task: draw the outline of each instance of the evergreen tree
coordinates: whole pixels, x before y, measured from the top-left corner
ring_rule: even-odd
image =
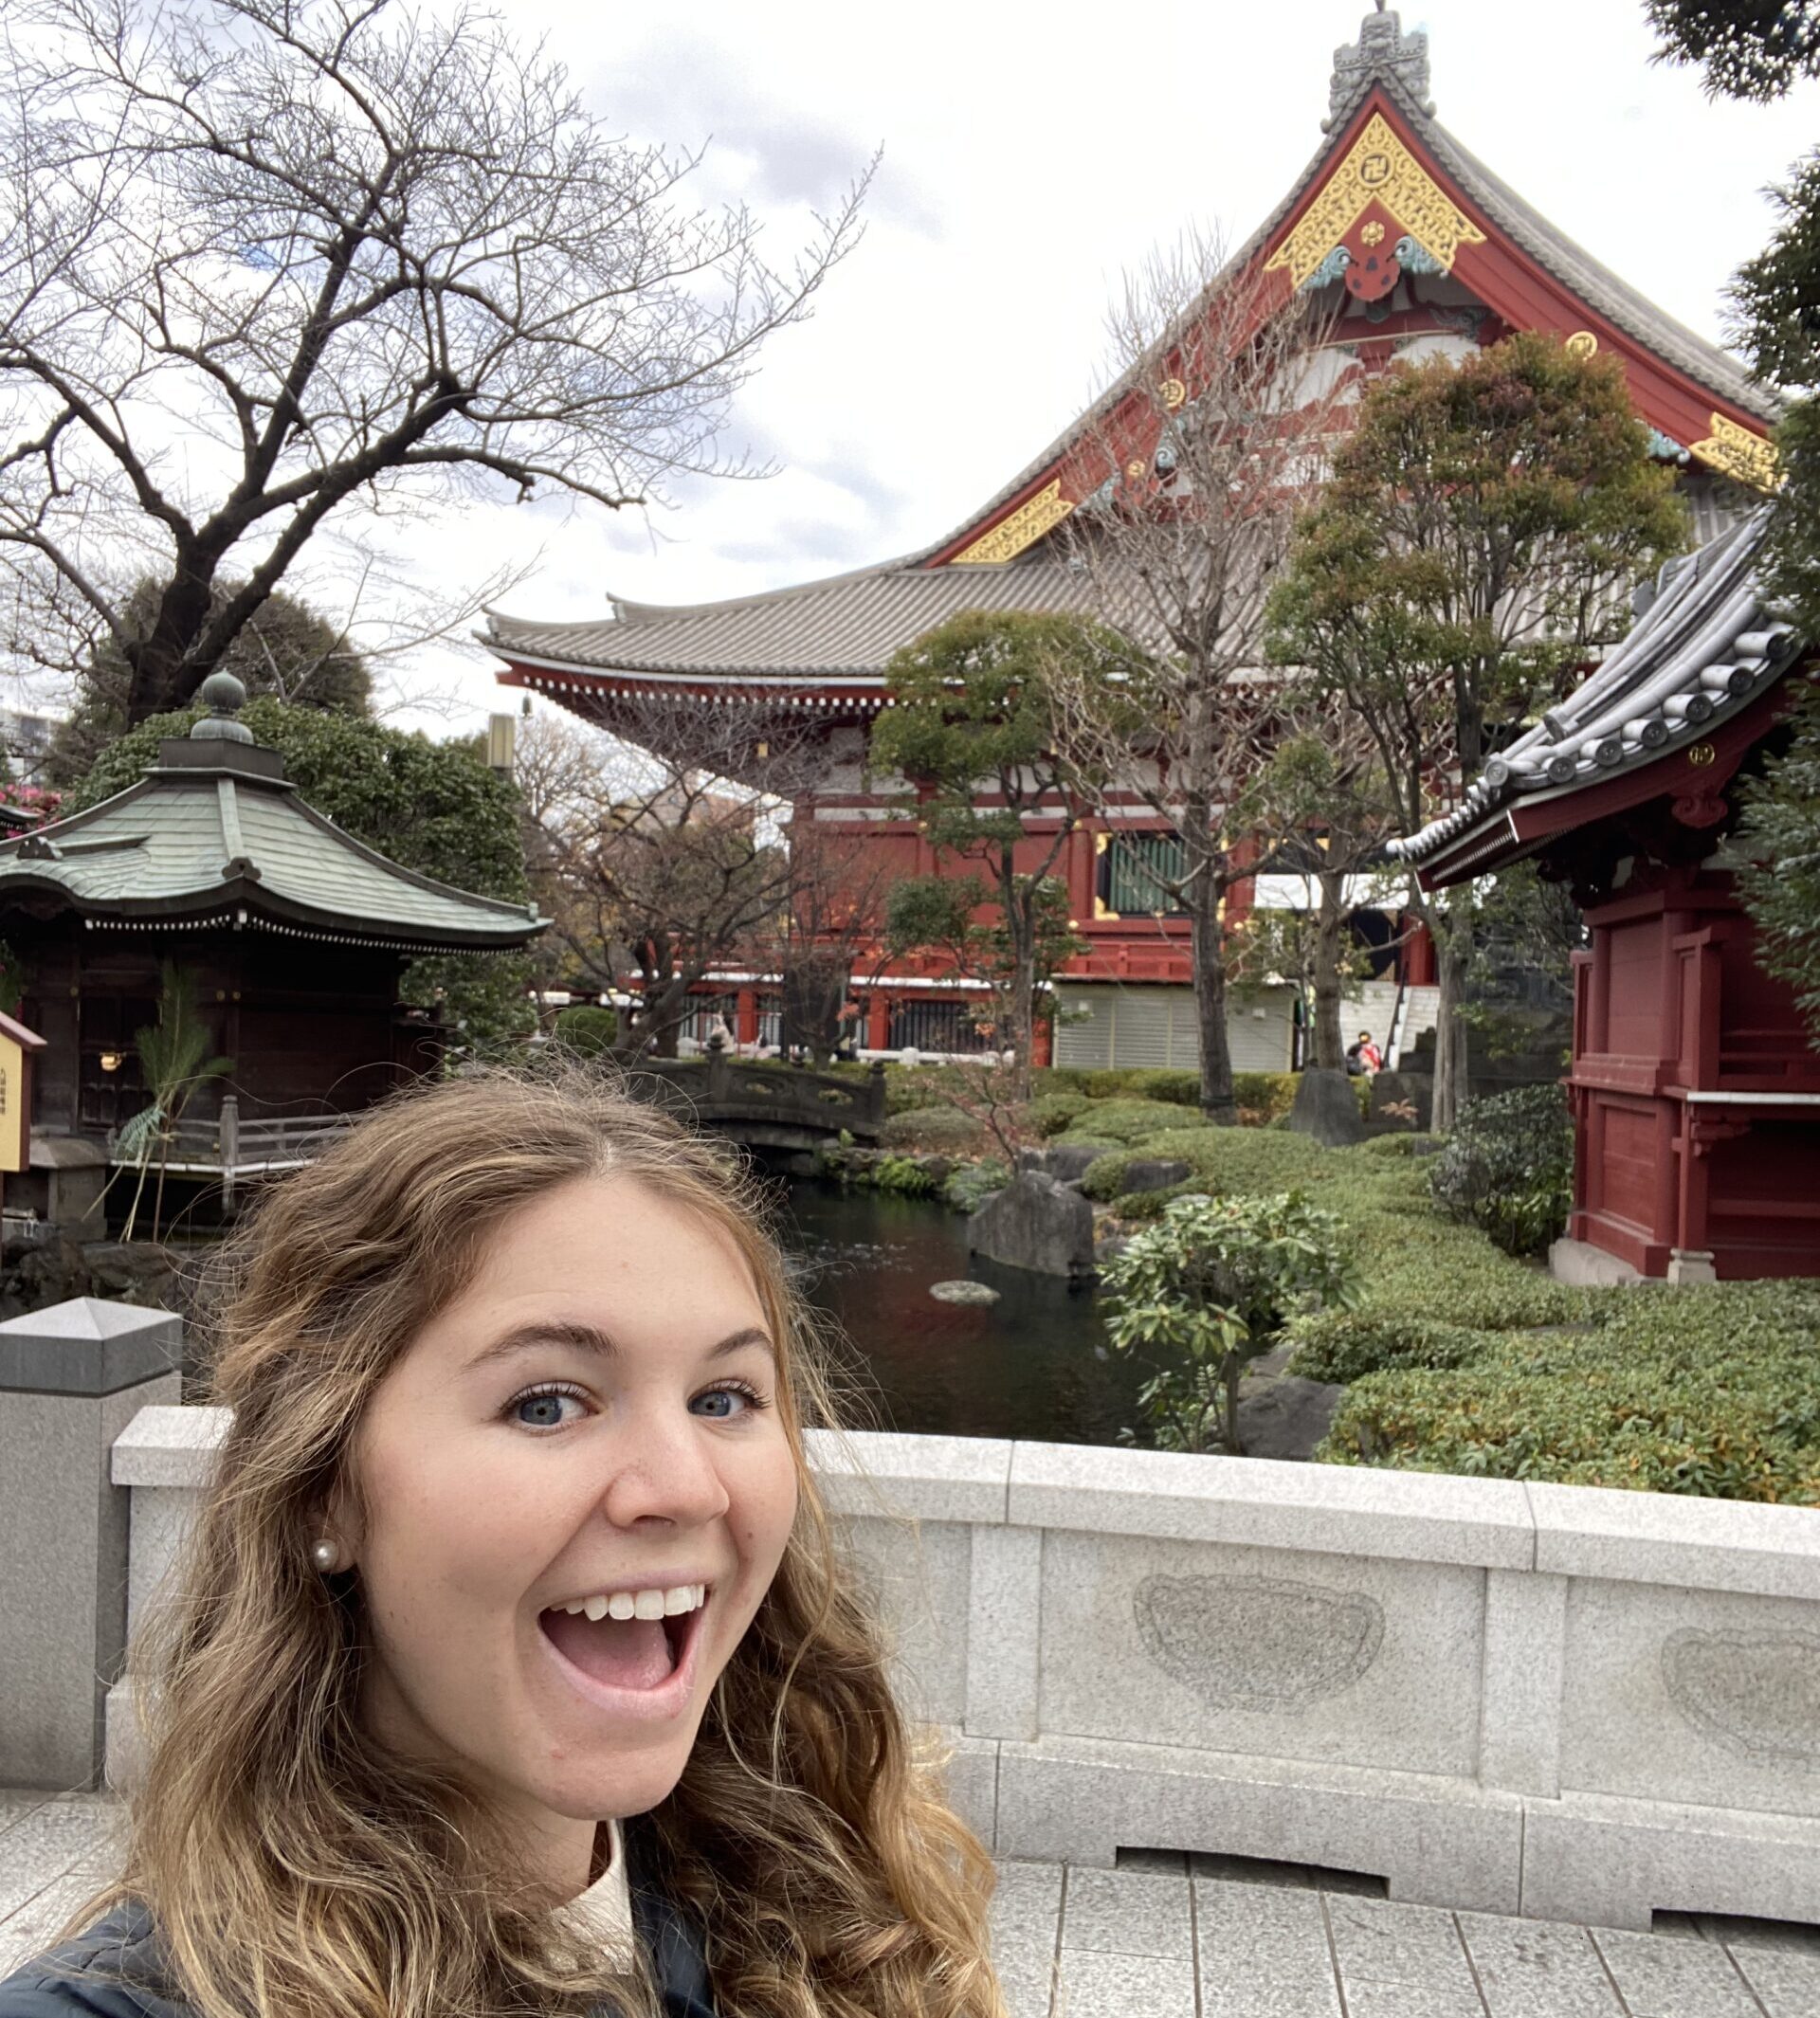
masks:
[[[1368,729],[1401,831],[1409,834],[1451,807],[1502,736],[1574,680],[1588,656],[1628,628],[1629,586],[1686,542],[1686,513],[1629,403],[1622,366],[1611,357],[1574,358],[1554,338],[1521,333],[1455,364],[1447,357],[1390,373],[1360,400],[1356,427],[1335,452],[1332,481],[1300,524],[1289,567],[1270,598],[1271,656],[1303,670],[1307,685]],[[1437,900],[1410,891],[1436,939],[1441,989],[1434,1088],[1436,1128],[1450,1128],[1465,1093],[1465,1047],[1460,1014],[1474,939],[1470,891]]]
[[[1773,507],[1766,592],[1791,613],[1811,642],[1820,641],[1820,155],[1819,148],[1793,166],[1788,182],[1774,192],[1781,220],[1765,249],[1740,268],[1730,292],[1737,336],[1760,376],[1794,394],[1776,433],[1784,480]],[[1811,685],[1796,700],[1789,745],[1742,789],[1744,809],[1737,839],[1740,892],[1756,926],[1764,966],[1792,984],[1811,1029],[1820,1037],[1820,700]],[[1820,75],[1820,6],[1768,0],[1649,0],[1648,18],[1663,35],[1665,58],[1702,64],[1708,93],[1761,102],[1780,98],[1800,79]]]

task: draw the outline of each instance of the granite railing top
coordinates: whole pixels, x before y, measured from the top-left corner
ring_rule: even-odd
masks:
[[[1820,1509],[1368,1468],[984,1439],[810,1430],[810,1457],[831,1512],[850,1517],[1063,1529],[1161,1540],[1208,1542],[1820,1599]],[[230,1416],[225,1408],[155,1406],[142,1409],[112,1446],[112,1480],[117,1486],[197,1490],[206,1484]]]

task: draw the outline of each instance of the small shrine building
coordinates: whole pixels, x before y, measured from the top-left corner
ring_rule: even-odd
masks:
[[[1735,894],[1726,839],[1738,814],[1737,783],[1775,741],[1796,681],[1814,676],[1812,648],[1761,603],[1756,570],[1768,515],[1762,513],[1665,571],[1656,598],[1629,635],[1579,688],[1486,766],[1457,809],[1397,845],[1429,889],[1445,888],[1532,857],[1545,877],[1569,883],[1591,936],[1590,951],[1577,954],[1570,1092],[1576,1133],[1574,1201],[1558,1269],[1594,1280],[1623,1275],[1700,1281],[1820,1275],[1820,1062],[1789,988],[1756,964],[1753,925]]]
[[[34,1089],[34,1167],[66,1164],[70,1142],[101,1145],[148,1100],[133,1040],[157,1020],[161,962],[173,961],[191,981],[215,1053],[232,1061],[229,1073],[198,1088],[167,1168],[208,1177],[300,1162],[310,1140],[438,1063],[444,1031],[427,1013],[398,1005],[405,963],[425,954],[518,952],[547,926],[534,906],[458,891],[392,863],[325,818],[300,796],[276,752],[259,745],[235,715],[246,695],[238,679],[217,672],[201,688],[209,715],[172,740],[137,783],[91,809],[0,844],[0,937],[25,976],[19,1017],[44,1037]]]
[[[1677,468],[1702,539],[1721,533],[1772,480],[1774,402],[1737,359],[1681,326],[1539,214],[1438,121],[1430,93],[1428,38],[1381,9],[1366,16],[1356,43],[1336,52],[1322,140],[1300,178],[1233,259],[1227,274],[1306,297],[1322,335],[1321,395],[1364,384],[1400,362],[1461,356],[1520,330],[1553,333],[1577,353],[1617,356],[1659,458]],[[1091,612],[1095,588],[1065,544],[1076,514],[1113,485],[1121,504],[1167,492],[1167,472],[1156,460],[1157,403],[1194,395],[1173,376],[1156,384],[1122,379],[960,523],[917,553],[843,575],[728,601],[673,608],[614,598],[610,615],[575,623],[494,616],[488,636],[505,684],[532,690],[631,740],[650,739],[656,706],[774,708],[810,727],[823,748],[815,791],[799,796],[794,813],[861,836],[890,880],[944,871],[914,821],[890,819],[894,795],[867,779],[864,764],[870,724],[886,701],[884,667],[895,651],[962,609]],[[1136,806],[1127,817],[1089,821],[1056,862],[1085,952],[1066,965],[1058,991],[1072,1014],[1056,1034],[1057,1064],[1195,1065],[1199,1061],[1185,919],[1156,913],[1156,868],[1180,845],[1163,823]],[[962,1016],[961,984],[933,972],[883,973],[870,988],[864,1027],[870,1045],[942,1047],[937,1033]],[[1285,1003],[1233,1007],[1230,1036],[1237,1068],[1280,1069],[1293,1062]],[[1310,901],[1300,879],[1243,880],[1228,895],[1228,922],[1259,903],[1287,908]],[[1396,956],[1393,1013],[1401,1028],[1406,996],[1432,986],[1432,950],[1418,930]],[[740,1039],[756,1037],[762,995],[778,977],[748,973],[703,985],[737,993]],[[1360,916],[1361,938],[1388,938],[1388,921]]]

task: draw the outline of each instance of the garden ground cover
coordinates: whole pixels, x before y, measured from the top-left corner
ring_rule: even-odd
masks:
[[[1429,1196],[1429,1158],[1412,1156],[1410,1137],[1393,1136],[1333,1151],[1274,1126],[1211,1129],[1200,1120],[1192,1074],[1044,1072],[1027,1117],[1031,1134],[1062,1142],[1107,1144],[1082,1188],[1133,1225],[1156,1216],[1169,1197],[1192,1191],[1236,1197],[1299,1190],[1344,1222],[1356,1274],[1353,1304],[1294,1318],[1289,1372],[1347,1386],[1332,1432],[1316,1454],[1319,1461],[1820,1505],[1820,1282],[1589,1289],[1556,1283],[1538,1264],[1507,1256],[1476,1227],[1446,1218]],[[931,1077],[892,1073],[891,1108],[906,1119],[888,1134],[905,1148],[926,1132],[931,1148],[966,1152]],[[1119,1196],[1123,1168],[1133,1158],[1182,1160],[1192,1176],[1172,1191]],[[1288,1104],[1274,1076],[1256,1075],[1240,1099],[1258,1117]]]

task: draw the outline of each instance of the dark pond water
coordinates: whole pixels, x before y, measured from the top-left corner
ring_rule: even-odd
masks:
[[[878,1427],[911,1432],[1112,1445],[1120,1427],[1137,1420],[1134,1400],[1142,1373],[1123,1356],[1110,1352],[1092,1295],[1055,1279],[997,1266],[968,1255],[965,1218],[932,1203],[800,1181],[788,1186],[783,1229],[798,1264],[800,1283],[812,1302],[839,1321],[875,1391],[869,1400]],[[1000,1301],[986,1308],[947,1304],[929,1296],[931,1283],[971,1276],[1000,1291]]]

